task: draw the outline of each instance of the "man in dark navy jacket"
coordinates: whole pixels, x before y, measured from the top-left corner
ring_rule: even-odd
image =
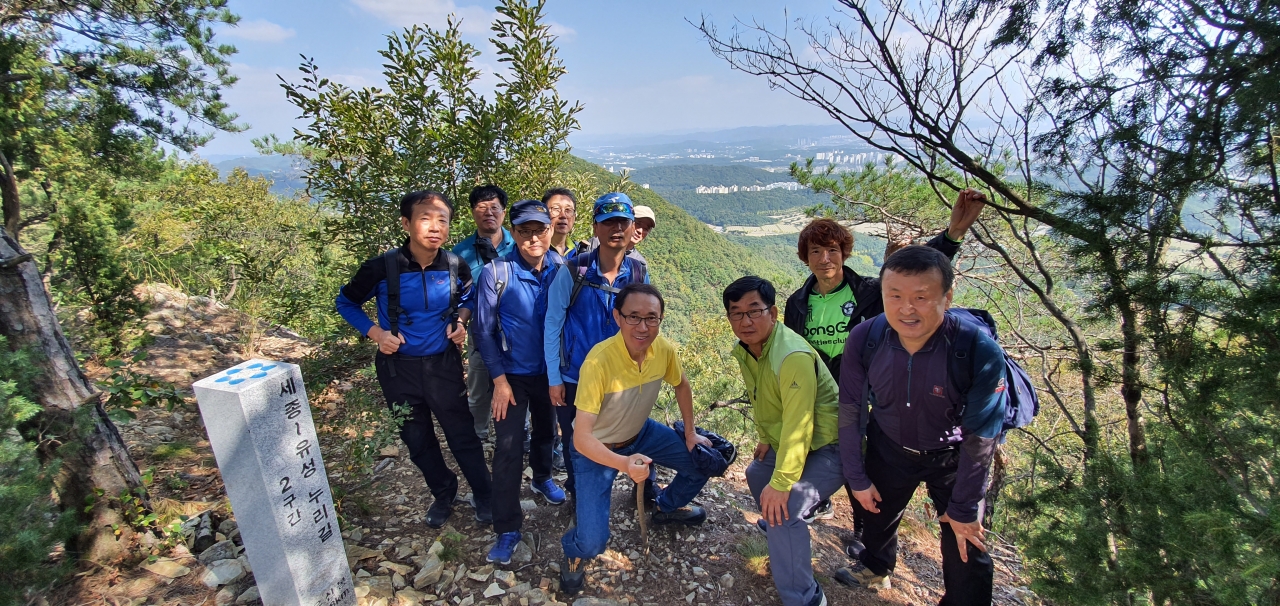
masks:
[[[341,289],[335,303],[339,313],[353,328],[377,342],[376,371],[387,404],[407,404],[411,413],[399,432],[414,462],[422,472],[435,500],[427,512],[426,524],[441,528],[452,512],[452,504],[459,489],[456,475],[446,465],[433,427],[432,416],[440,424],[451,452],[471,487],[477,521],[490,524],[490,475],[468,405],[459,347],[466,339],[465,326],[472,314],[472,274],[466,262],[457,262],[456,283],[450,284],[449,252],[440,248],[448,238],[453,206],[445,195],[430,190],[407,193],[400,202],[401,224],[410,237],[392,253],[399,273],[399,315],[395,332],[388,311],[388,267],[384,255],[364,261],[350,282]],[[376,298],[378,321],[370,320],[361,307],[371,298]],[[454,292],[461,306],[453,310]]]
[[[920,483],[924,482],[940,519],[945,592],[941,605],[991,604],[993,563],[983,544],[982,503],[992,458],[1002,431],[1005,413],[1001,392],[1006,389],[1004,356],[999,344],[979,330],[972,352],[972,381],[963,394],[953,382],[948,369],[961,322],[946,312],[952,301],[953,270],[946,255],[930,247],[908,246],[889,256],[881,270],[881,289],[887,327],[880,335],[870,335],[872,327],[884,324],[871,320],[858,324],[847,340],[841,370],[839,437],[843,470],[854,495],[867,514],[863,551],[850,574],[858,584],[872,588],[886,588],[897,559],[897,530],[904,511]],[[858,446],[865,396],[869,391],[872,404],[867,434],[866,456]],[[869,341],[877,344],[866,367],[863,352]]]

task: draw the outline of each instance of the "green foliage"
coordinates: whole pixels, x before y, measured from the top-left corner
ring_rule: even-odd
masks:
[[[127,362],[117,359],[108,361],[103,364],[112,371],[99,385],[105,393],[103,404],[112,420],[118,422],[126,422],[136,418],[138,409],[146,407],[162,407],[167,410],[173,410],[184,402],[182,392],[172,384],[136,370],[134,366],[145,360],[147,354],[143,351],[139,351]]]
[[[40,410],[28,390],[33,383],[29,353],[9,351],[6,338],[0,335],[0,564],[7,573],[6,582],[0,584],[0,603],[20,603],[26,600],[25,591],[47,587],[65,571],[65,566],[54,566],[47,562],[49,554],[56,544],[69,538],[75,531],[74,511],[60,512],[52,500],[53,482],[59,467],[58,462],[40,463],[33,436],[25,436],[20,431],[34,421]]]
[[[110,206],[91,194],[68,201],[58,215],[58,229],[66,244],[54,255],[59,276],[65,279],[62,291],[65,297],[88,308],[92,315],[94,341],[100,353],[115,353],[126,349],[126,328],[138,318],[146,307],[133,291],[139,281],[126,267],[120,254],[121,245],[118,230],[128,228],[128,209],[118,198]]]
[[[795,191],[777,189],[773,190],[740,192],[722,194],[699,194],[692,191],[669,191],[662,194],[670,201],[706,223],[722,226],[756,226],[769,225],[777,222],[776,216],[797,212],[806,208],[824,206],[829,199],[826,195],[803,190]]]
[[[321,76],[318,66],[309,59],[301,65],[302,82],[282,84],[288,98],[300,111],[308,127],[295,131],[295,142],[283,146],[272,140],[258,142],[263,149],[301,153],[310,160],[305,172],[310,191],[338,213],[326,221],[329,235],[359,260],[372,256],[400,242],[398,201],[406,192],[422,189],[441,190],[460,206],[473,185],[498,182],[515,199],[541,196],[568,155],[566,137],[578,125],[575,116],[581,108],[563,101],[553,88],[565,70],[557,56],[542,5],[522,0],[505,0],[499,4],[490,39],[496,50],[496,63],[507,67],[496,74],[499,83],[491,101],[478,90],[480,71],[474,62],[482,53],[473,45],[463,41],[457,22],[451,18],[443,31],[417,25],[388,37],[388,48],[381,52],[387,89],[371,88],[353,90]],[[474,226],[466,212],[454,214],[455,240],[467,235]]]
[[[332,300],[354,261],[339,248],[326,240],[323,231],[324,213],[303,198],[278,196],[269,192],[270,183],[262,178],[251,178],[242,170],[233,171],[224,182],[206,162],[178,165],[154,182],[129,184],[123,189],[135,203],[133,214],[137,226],[124,237],[124,246],[134,272],[148,280],[169,283],[189,293],[205,294],[311,337],[326,337],[344,326],[332,311]]]

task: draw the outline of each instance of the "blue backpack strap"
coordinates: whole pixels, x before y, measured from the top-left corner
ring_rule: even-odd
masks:
[[[867,339],[861,353],[861,362],[864,372],[864,383],[862,405],[862,413],[860,417],[860,434],[865,436],[871,415],[873,394],[871,389],[870,374],[871,365],[875,355],[887,340],[889,325],[883,313],[871,319]]]

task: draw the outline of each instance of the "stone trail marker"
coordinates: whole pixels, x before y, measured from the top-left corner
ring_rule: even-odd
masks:
[[[292,364],[255,359],[197,381],[193,386],[208,434],[264,605],[353,606],[356,600],[332,497],[299,367]]]

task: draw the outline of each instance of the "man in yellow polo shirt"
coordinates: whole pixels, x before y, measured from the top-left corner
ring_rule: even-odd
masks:
[[[808,513],[843,486],[844,480],[838,444],[839,397],[835,380],[812,346],[803,337],[777,321],[776,292],[770,281],[749,275],[730,284],[723,293],[723,301],[732,329],[740,341],[731,354],[738,361],[751,403],[759,440],[752,462],[744,472],[750,489],[757,501],[767,525],[771,572],[783,606],[827,606],[826,596],[813,577]]]
[[[576,487],[576,525],[561,538],[566,560],[561,567],[561,592],[571,596],[581,591],[585,580],[585,562],[602,553],[609,538],[608,523],[613,482],[620,471],[639,484],[649,477],[649,465],[655,462],[678,473],[669,486],[659,491],[652,521],[656,524],[679,523],[695,527],[707,519],[705,509],[688,505],[709,479],[698,471],[689,453],[698,443],[710,447],[710,441],[695,433],[692,392],[677,358],[675,347],[658,333],[666,305],[659,291],[646,283],[630,283],[615,296],[613,315],[620,332],[592,347],[581,366],[577,391],[572,458]],[[671,429],[649,418],[664,382],[674,387],[677,403],[686,428],[684,438]]]

